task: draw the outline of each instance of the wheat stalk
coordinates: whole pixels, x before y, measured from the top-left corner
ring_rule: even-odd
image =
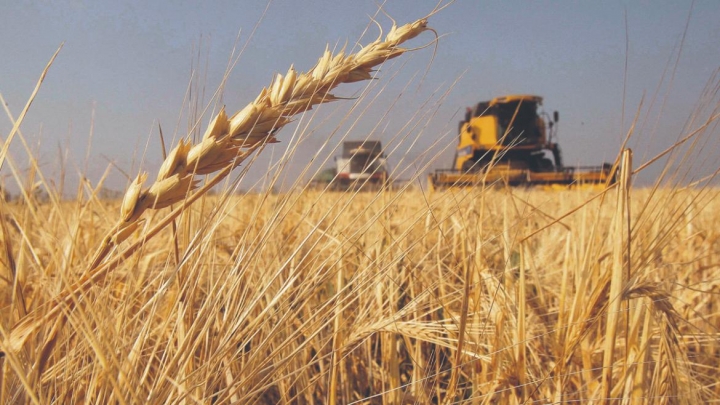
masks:
[[[383,63],[408,51],[400,45],[426,31],[435,31],[427,26],[427,17],[399,27],[394,24],[383,40],[381,36],[354,54],[346,54],[343,49],[335,55],[327,48],[314,67],[307,72],[299,73],[291,66],[285,76],[278,73],[268,88],[263,88],[255,100],[229,118],[223,108],[212,120],[199,143],[193,145],[182,139],[162,163],[154,183],[147,188],[143,187],[148,175],[144,172],[139,174],[127,189],[122,202],[119,221],[102,241],[92,260],[88,272],[79,280],[52,300],[49,305],[39,308],[22,318],[2,345],[13,351],[18,351],[33,331],[57,315],[63,307],[75,305],[72,298],[99,282],[116,266],[109,265],[100,266],[113,247],[129,237],[143,223],[142,214],[150,209],[161,209],[182,201],[183,205],[172,213],[177,216],[202,194],[218,183],[255,151],[268,143],[277,142],[273,134],[291,121],[292,117],[310,110],[317,105],[339,99],[330,92],[342,83],[351,83],[371,79],[375,68]],[[215,177],[198,190],[198,176],[216,173]],[[125,257],[138,247],[137,242],[119,256]],[[154,228],[144,239],[156,235],[158,230]],[[160,222],[163,227],[170,223],[167,219]]]
[[[159,170],[156,180],[150,187],[143,189],[143,185],[147,178],[147,173],[140,173],[130,185],[122,201],[120,221],[111,231],[92,262],[91,268],[97,267],[107,254],[110,247],[126,239],[142,222],[141,215],[149,209],[161,209],[184,200],[199,186],[196,176],[211,174],[225,168],[220,177],[224,177],[261,146],[275,142],[274,134],[291,121],[291,117],[311,110],[314,106],[336,100],[331,91],[342,83],[350,83],[372,79],[372,74],[377,66],[406,52],[400,45],[427,30],[427,18],[398,27],[394,24],[384,40],[380,37],[354,54],[347,55],[342,50],[334,56],[327,47],[315,66],[309,72],[299,73],[291,66],[285,76],[278,73],[268,88],[263,88],[255,100],[229,118],[223,108],[210,123],[201,141],[195,146],[183,140],[170,152]]]

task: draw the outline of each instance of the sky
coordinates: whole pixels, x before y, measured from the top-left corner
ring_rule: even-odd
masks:
[[[720,2],[713,0],[571,2],[567,1],[491,1],[458,0],[429,18],[429,25],[440,35],[438,40],[428,31],[407,45],[419,49],[385,64],[372,84],[340,86],[334,94],[350,99],[321,106],[311,120],[304,118],[283,129],[278,138],[283,142],[265,150],[251,166],[242,188],[252,188],[289,148],[297,150],[283,166],[278,187],[286,188],[297,179],[311,176],[302,169],[332,165],[333,147],[344,139],[378,138],[384,142],[399,179],[451,166],[458,121],[467,106],[505,94],[524,93],[544,96],[544,110],[560,112],[558,136],[567,165],[594,165],[613,160],[638,111],[632,143],[638,165],[668,147],[680,136],[701,125],[688,119],[716,101],[700,101],[720,66]],[[172,1],[20,1],[0,0],[0,91],[14,117],[18,117],[51,55],[63,44],[21,128],[46,176],[56,182],[63,165],[68,188],[82,172],[95,185],[110,164],[106,187],[121,190],[141,170],[156,172],[162,160],[158,129],[161,125],[167,143],[176,144],[202,113],[202,130],[219,104],[231,112],[241,110],[278,72],[283,73],[292,65],[299,71],[310,70],[327,45],[334,49],[370,42],[380,33],[372,18],[386,31],[392,24],[391,17],[401,24],[423,17],[435,9],[436,1],[388,0],[380,7],[376,0]],[[718,169],[718,145],[710,140],[696,161],[705,171]],[[20,171],[29,168],[28,157],[16,139],[10,151]],[[234,48],[238,58],[219,98],[213,98],[227,68]],[[4,112],[0,118],[0,134],[5,140],[12,126]],[[646,170],[645,181],[652,181],[662,168],[657,165]],[[6,164],[1,174],[10,191],[13,183]]]

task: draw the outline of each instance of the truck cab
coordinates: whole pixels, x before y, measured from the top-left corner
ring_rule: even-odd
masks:
[[[386,157],[383,151],[381,142],[376,140],[365,140],[363,141],[347,141],[343,143],[342,155],[335,158],[334,166],[323,170],[315,176],[311,182],[312,187],[326,188],[329,184],[331,189],[341,191],[362,189],[367,190],[384,188],[389,185],[389,170]]]
[[[342,156],[335,158],[335,163],[338,182],[343,185],[348,186],[352,183],[359,183],[363,182],[374,183],[384,183],[387,179],[387,159],[383,153],[381,141],[367,140],[365,141],[348,141],[344,142]]]

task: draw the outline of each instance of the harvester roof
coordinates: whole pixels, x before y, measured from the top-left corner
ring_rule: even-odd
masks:
[[[495,98],[489,101],[489,106],[495,106],[493,105],[503,104],[522,101],[523,102],[531,102],[539,104],[542,104],[542,97],[534,95],[520,94],[514,95],[508,95]]]
[[[356,154],[367,154],[372,156],[376,156],[382,154],[382,150],[381,141],[373,140],[365,140],[363,141],[345,141],[343,145],[343,158],[350,158]]]

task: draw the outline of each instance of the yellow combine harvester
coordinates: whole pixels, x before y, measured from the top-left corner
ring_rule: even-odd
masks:
[[[553,141],[559,116],[556,110],[551,119],[546,113],[538,114],[538,108],[542,103],[542,97],[531,95],[510,95],[479,103],[473,108],[468,108],[465,119],[460,122],[458,142],[452,169],[443,169],[429,175],[429,186],[434,189],[497,184],[505,184],[511,186],[536,186],[557,187],[596,186],[615,182],[611,164],[594,167],[564,167],[559,145]]]

